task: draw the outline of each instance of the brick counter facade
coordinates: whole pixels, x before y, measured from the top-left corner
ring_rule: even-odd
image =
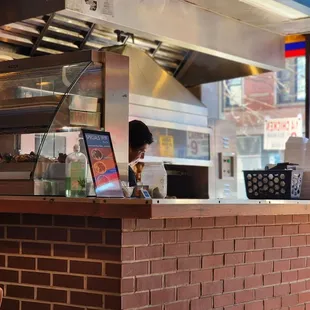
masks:
[[[97,218],[91,218],[67,216],[25,215],[13,214],[0,214],[0,285],[4,286],[5,296],[1,310],[70,310],[115,309],[115,306],[120,305],[120,301],[121,220],[108,220]]]
[[[310,221],[308,215],[288,216],[264,216],[153,220],[118,220],[75,217],[1,214],[0,219],[0,283],[4,288],[6,297],[3,306],[3,310],[91,310],[108,309],[115,310],[123,309],[180,310],[205,310],[209,309],[224,310],[310,310]]]

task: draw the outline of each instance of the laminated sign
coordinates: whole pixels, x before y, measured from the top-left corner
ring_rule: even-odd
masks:
[[[187,132],[187,157],[190,158],[202,158],[209,157],[209,135],[205,133],[195,132]]]
[[[285,145],[287,141],[290,136],[302,137],[302,120],[300,116],[295,118],[289,118],[267,119],[265,120],[264,129],[264,150],[285,150]]]
[[[67,0],[66,2],[66,6],[71,10],[81,13],[87,13],[93,15],[91,16],[99,17],[103,14],[104,15],[113,16],[114,14],[114,0]]]
[[[159,138],[160,157],[174,157],[174,137],[170,135],[162,135]]]

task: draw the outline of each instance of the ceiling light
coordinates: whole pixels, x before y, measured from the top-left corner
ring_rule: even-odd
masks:
[[[238,0],[240,1],[255,7],[269,12],[286,18],[292,19],[296,19],[308,17],[309,16],[297,10],[273,0]]]

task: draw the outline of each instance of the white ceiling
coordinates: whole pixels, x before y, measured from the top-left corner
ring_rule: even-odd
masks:
[[[270,31],[283,35],[296,34],[301,34],[310,33],[310,17],[294,20],[289,20],[286,18],[259,8],[255,7],[237,0],[182,0],[209,11],[232,18],[251,25]]]

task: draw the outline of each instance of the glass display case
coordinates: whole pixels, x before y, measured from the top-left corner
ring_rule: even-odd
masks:
[[[74,147],[77,143],[81,147],[81,152],[86,152],[80,128],[86,128],[99,130],[105,127],[104,111],[105,107],[104,96],[105,91],[104,84],[109,84],[105,80],[106,76],[107,58],[105,52],[87,51],[80,52],[71,53],[5,62],[0,64],[0,139],[1,143],[0,152],[0,195],[50,195],[65,196],[65,163],[67,155],[73,152]],[[94,195],[91,175],[88,172],[87,183],[87,195]]]

